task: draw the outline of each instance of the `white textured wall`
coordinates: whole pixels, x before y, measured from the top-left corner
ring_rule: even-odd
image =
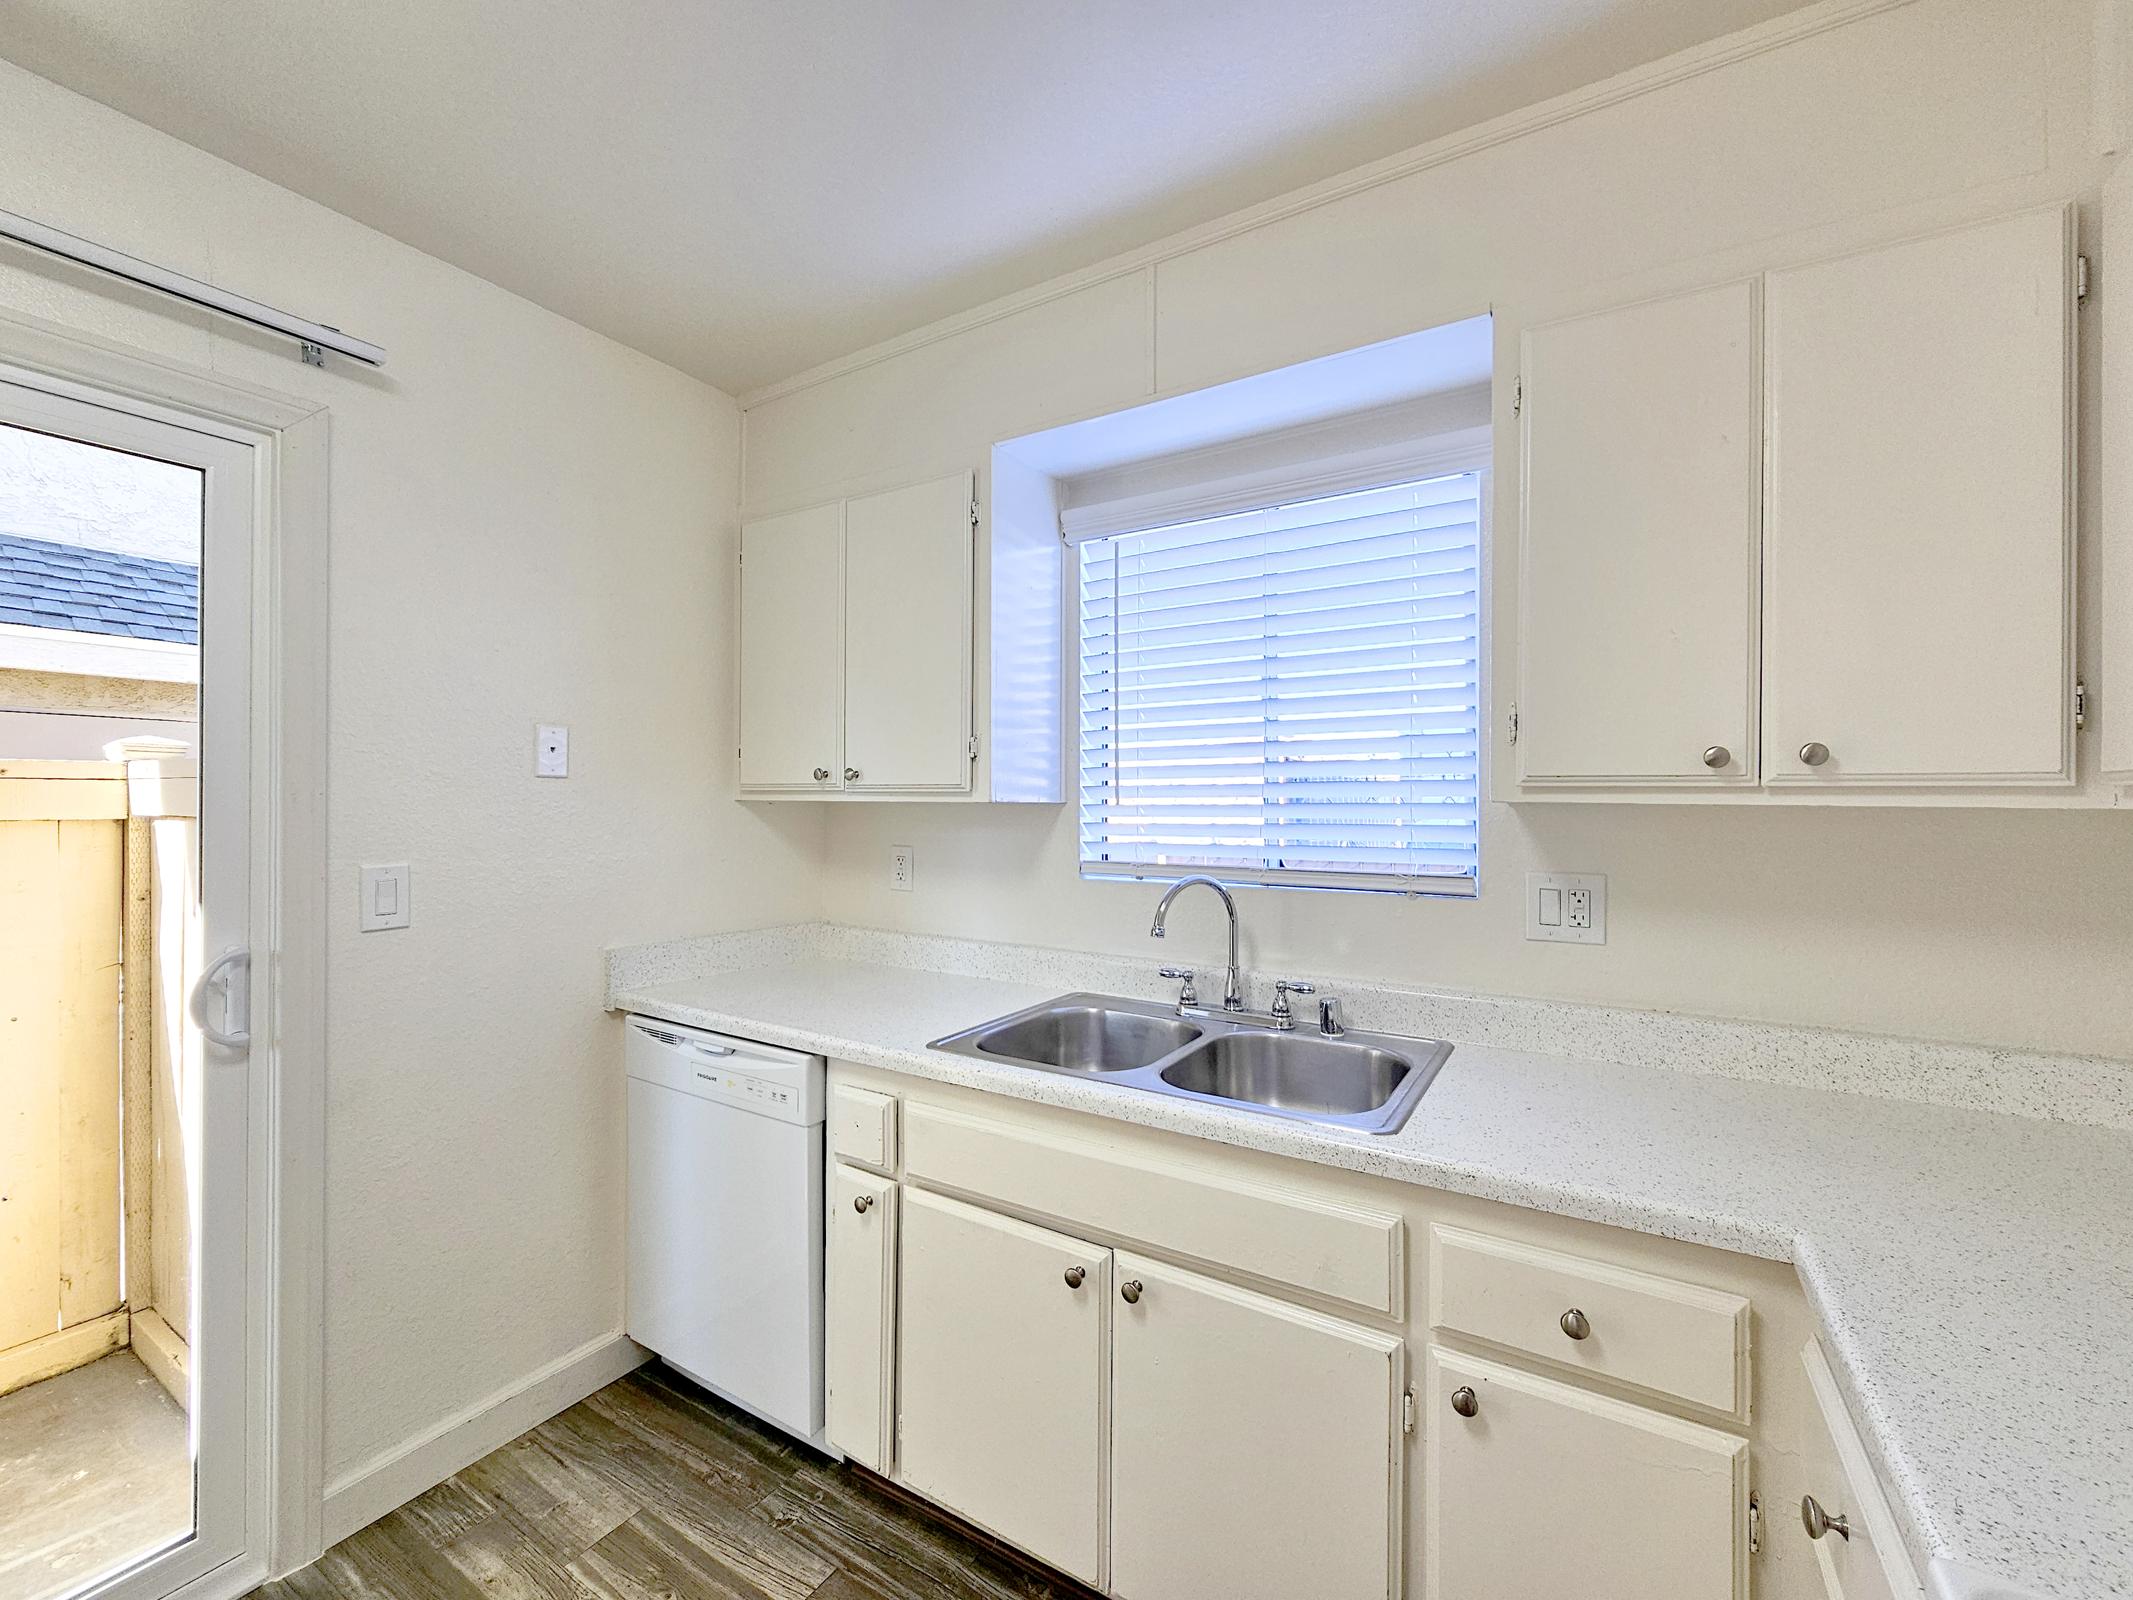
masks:
[[[2099,171],[2090,140],[2091,10],[2062,0],[1916,0],[1753,51],[1734,41],[1693,55],[1667,83],[1501,139],[1456,141],[1401,176],[1270,205],[1243,227],[1153,247],[1139,268],[750,405],[745,502],[765,509],[981,460],[992,440],[1494,309],[1500,371],[1514,369],[1522,326],[2024,206],[2079,198],[2092,239]],[[1474,903],[1255,890],[1240,895],[1252,963],[1305,976],[1348,973],[1401,981],[2133,1057],[2133,818],[2119,812],[1494,805],[1485,807],[1482,894]],[[1153,888],[1077,880],[1073,816],[1064,808],[900,805],[831,808],[829,910],[854,923],[1068,945],[1208,965],[1220,950],[1211,908],[1196,904],[1161,947],[1146,938]],[[1610,942],[1603,948],[1530,944],[1522,938],[1523,875],[1543,867],[1610,875]],[[1507,383],[1497,387],[1496,539],[1516,537],[1516,430]],[[2094,328],[2084,337],[2083,438],[2095,460]],[[889,849],[916,847],[916,891],[887,889]],[[2085,484],[2083,571],[2096,571],[2094,483]],[[2084,666],[2094,675],[2098,618],[2091,604],[2082,619]],[[2096,703],[2101,724],[2133,685],[2108,684]],[[2094,771],[2101,729],[2084,737],[2084,762]],[[1496,597],[1499,651],[1512,618]]]
[[[731,659],[738,417],[725,395],[45,81],[0,63],[0,187],[8,208],[377,339],[392,356],[385,371],[301,366],[291,346],[8,247],[0,250],[0,311],[34,314],[332,407],[331,884],[326,1441],[329,1484],[619,1324],[622,1143],[619,1036],[602,1011],[602,945],[805,916],[818,910],[809,879],[822,819],[734,805]],[[356,933],[357,865],[405,859],[413,864],[414,927],[402,933]],[[544,783],[530,776],[535,721],[571,725],[573,777]]]

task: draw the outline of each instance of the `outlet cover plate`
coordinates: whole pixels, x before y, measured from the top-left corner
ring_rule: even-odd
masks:
[[[1531,872],[1526,874],[1525,915],[1525,937],[1532,941],[1606,944],[1606,875]]]
[[[890,889],[897,892],[910,892],[914,889],[915,871],[915,856],[911,846],[893,845],[891,852],[891,864]]]
[[[538,725],[536,729],[536,776],[544,778],[566,778],[569,771],[568,728],[560,725]]]

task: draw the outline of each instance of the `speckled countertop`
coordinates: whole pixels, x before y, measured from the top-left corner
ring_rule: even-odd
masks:
[[[613,963],[610,1005],[904,1073],[1795,1264],[1861,1429],[1941,1595],[2033,1594],[2051,1600],[2133,1595],[2133,1133],[2113,1128],[1460,1042],[1404,1130],[1377,1137],[1183,1102],[1115,1086],[930,1051],[927,1041],[1075,988],[1109,986],[1025,971],[1010,979],[822,956],[819,941],[770,940],[726,949],[732,970],[668,977],[711,956]],[[2020,1587],[1964,1588],[1964,1577],[1987,1575]]]

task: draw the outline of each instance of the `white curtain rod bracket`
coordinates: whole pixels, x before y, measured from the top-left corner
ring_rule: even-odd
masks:
[[[328,350],[378,368],[384,364],[385,352],[381,347],[304,318],[92,242],[10,212],[0,211],[0,236],[172,297],[297,340],[304,363],[322,367]]]

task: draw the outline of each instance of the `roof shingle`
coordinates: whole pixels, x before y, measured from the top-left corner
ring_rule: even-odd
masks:
[[[116,552],[0,534],[0,622],[198,645],[198,566]]]

